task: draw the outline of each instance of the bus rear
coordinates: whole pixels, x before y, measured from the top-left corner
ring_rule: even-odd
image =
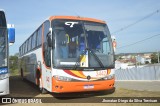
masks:
[[[51,69],[52,77],[52,85],[51,83],[52,88],[52,92],[62,93],[69,92],[74,92],[93,91],[108,90],[114,88],[114,69],[113,71],[114,65],[114,53],[112,45],[111,35],[110,34],[107,26],[105,22],[98,20],[89,18],[73,17],[62,17],[51,17],[50,20],[51,24],[50,31],[46,36],[44,34],[43,49],[45,66]],[[49,87],[49,80],[46,79],[46,82],[43,84]],[[47,42],[47,46],[45,45],[45,41]]]

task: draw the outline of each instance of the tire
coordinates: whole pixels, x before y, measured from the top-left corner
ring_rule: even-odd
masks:
[[[49,92],[44,88],[40,88],[41,93],[43,94],[47,94]]]
[[[38,84],[37,84],[39,88],[41,93],[44,94],[48,93],[48,91],[44,88],[41,86],[41,77],[40,79],[41,74],[39,70],[37,70],[36,75],[37,73]]]
[[[23,68],[22,70],[21,68],[21,79],[24,80]]]

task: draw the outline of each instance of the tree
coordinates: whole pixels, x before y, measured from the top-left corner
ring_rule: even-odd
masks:
[[[145,64],[149,64],[149,61],[145,61]]]
[[[18,69],[18,57],[16,53],[14,56],[10,56],[9,59],[9,67],[11,74],[14,74]]]
[[[158,63],[158,58],[157,53],[153,53],[151,56],[151,62],[152,64],[157,63]],[[160,58],[159,57],[159,59],[160,59]]]

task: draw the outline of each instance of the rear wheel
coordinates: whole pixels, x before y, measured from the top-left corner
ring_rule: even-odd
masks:
[[[24,80],[23,69],[21,69],[21,79]]]

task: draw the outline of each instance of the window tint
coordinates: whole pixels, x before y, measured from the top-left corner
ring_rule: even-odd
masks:
[[[23,55],[23,45],[21,46],[22,50],[21,49],[22,53]]]
[[[23,48],[21,45],[21,55],[23,54],[23,50],[22,52]]]
[[[3,11],[0,11],[0,27],[6,27],[7,25],[6,26],[6,21],[5,16]]]
[[[49,26],[49,21],[48,21],[44,23],[44,42],[48,42],[46,41],[47,39],[47,35],[49,32],[50,24]]]
[[[26,52],[28,52],[28,39],[26,42]]]
[[[21,55],[22,55],[28,52],[29,51],[30,51],[38,46],[40,46],[42,43],[42,26],[40,26],[38,30],[33,33],[21,46],[19,49],[20,56]]]
[[[26,43],[24,43],[24,54],[26,51],[25,52],[26,48],[25,50],[26,47]]]
[[[51,49],[50,46],[49,48],[46,40],[47,38],[47,34],[49,33],[50,23],[51,22],[47,21],[44,23],[44,38],[43,47],[43,51],[44,59],[46,66],[50,67],[51,65],[51,51],[50,53]]]
[[[36,32],[35,32],[32,37],[32,48],[33,50],[36,46]]]
[[[42,26],[38,29],[37,40],[37,46],[41,45],[42,39]]]
[[[19,55],[21,55],[21,45],[19,48]]]
[[[28,47],[28,51],[32,50],[31,49],[31,37],[29,38]]]

